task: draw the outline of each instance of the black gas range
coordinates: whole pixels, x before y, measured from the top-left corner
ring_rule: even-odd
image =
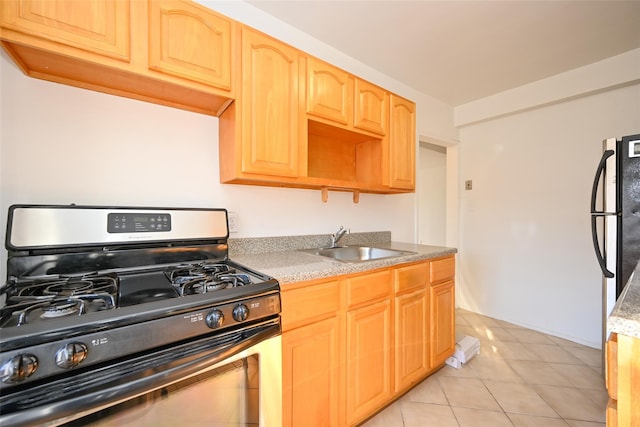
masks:
[[[15,205],[9,208],[6,242],[8,252],[7,279],[0,296],[0,424],[37,423],[51,419],[53,412],[57,418],[88,410],[98,402],[103,406],[108,403],[161,386],[201,366],[198,355],[205,354],[211,364],[211,353],[220,353],[220,357],[254,344],[257,340],[280,333],[280,305],[279,284],[275,279],[234,262],[228,258],[228,221],[225,209],[203,209]],[[146,384],[137,390],[131,384]],[[102,377],[98,384],[93,377]]]

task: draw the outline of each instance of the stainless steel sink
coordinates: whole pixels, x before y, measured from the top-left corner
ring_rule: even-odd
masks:
[[[406,251],[402,251],[382,248],[365,246],[343,246],[345,247],[326,248],[322,248],[306,250],[303,252],[306,252],[321,256],[328,257],[346,263],[356,263],[383,259],[415,254],[414,252]]]

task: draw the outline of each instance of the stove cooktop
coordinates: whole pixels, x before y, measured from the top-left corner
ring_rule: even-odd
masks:
[[[6,289],[6,301],[0,312],[0,327],[5,328],[21,326],[27,324],[47,322],[56,319],[81,316],[87,314],[192,295],[209,294],[232,288],[246,287],[264,281],[265,277],[259,277],[254,273],[222,261],[204,261],[191,263],[182,263],[161,267],[116,272],[86,274],[82,275],[59,275],[52,277],[22,279],[13,281]]]

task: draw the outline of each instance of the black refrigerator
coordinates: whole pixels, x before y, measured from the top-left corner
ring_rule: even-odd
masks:
[[[603,140],[603,155],[598,165],[593,184],[591,202],[591,223],[593,242],[596,254],[603,276],[603,314],[605,322],[620,294],[640,260],[640,134]]]

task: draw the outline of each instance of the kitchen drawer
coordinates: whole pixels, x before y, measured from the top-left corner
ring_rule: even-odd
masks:
[[[435,283],[448,280],[453,280],[455,275],[455,259],[454,255],[449,257],[435,260],[430,262],[430,282]]]
[[[422,287],[426,287],[429,275],[428,270],[428,262],[424,262],[419,264],[415,264],[404,267],[397,268],[395,271],[395,292],[400,293],[405,291],[417,289]]]
[[[606,385],[610,398],[616,400],[617,398],[617,391],[618,387],[617,380],[618,371],[617,366],[617,346],[618,342],[616,333],[612,333],[606,343],[606,368],[605,373],[606,381]]]
[[[326,318],[336,315],[340,305],[340,280],[332,280],[330,281],[321,283],[305,287],[301,287],[291,290],[281,292],[282,314],[281,312],[282,328],[283,332],[301,326]]]
[[[353,277],[347,279],[347,299],[348,307],[352,307],[364,303],[371,303],[390,296],[392,288],[392,270],[386,270]]]

